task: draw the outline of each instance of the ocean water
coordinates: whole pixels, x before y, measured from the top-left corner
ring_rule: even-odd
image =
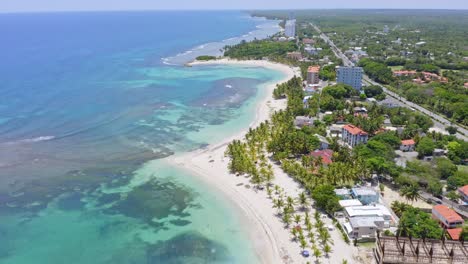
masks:
[[[0,14],[0,173],[0,263],[256,263],[257,258],[236,208],[218,193],[182,170],[166,165],[164,157],[200,148],[234,134],[252,121],[256,101],[266,93],[261,87],[281,78],[281,73],[264,68],[240,66],[211,66],[183,67],[184,63],[201,54],[219,54],[222,47],[244,39],[263,38],[278,31],[277,22],[251,18],[240,12],[96,12],[80,13]]]

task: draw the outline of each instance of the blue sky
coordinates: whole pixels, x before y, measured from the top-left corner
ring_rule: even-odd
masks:
[[[20,12],[43,11],[71,11],[94,10],[136,10],[181,9],[299,9],[322,8],[396,8],[403,9],[408,8],[431,9],[468,9],[468,0],[361,0],[223,0],[118,0],[0,0],[0,12]]]

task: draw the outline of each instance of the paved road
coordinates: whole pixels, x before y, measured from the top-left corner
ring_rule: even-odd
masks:
[[[363,80],[366,83],[370,85],[376,85],[380,86],[387,95],[395,99],[403,106],[412,109],[416,110],[430,117],[434,121],[434,126],[445,131],[445,127],[450,126],[455,126],[458,130],[457,135],[456,133],[457,138],[468,141],[468,130],[461,126],[452,122],[441,116],[416,104],[409,101],[397,94],[389,90],[385,87],[378,83],[373,81],[366,75],[364,75]],[[311,23],[309,24],[314,27],[317,32],[319,32],[321,38],[328,44],[329,44],[332,50],[337,57],[342,59],[345,66],[355,66],[353,62],[348,59],[338,47],[334,44],[332,40],[315,25]]]

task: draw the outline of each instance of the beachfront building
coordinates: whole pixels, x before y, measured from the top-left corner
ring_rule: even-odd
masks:
[[[353,147],[359,144],[366,144],[368,140],[368,133],[357,127],[353,125],[348,124],[348,125],[343,126],[342,131],[342,141],[349,145],[349,146]]]
[[[407,152],[410,151],[414,151],[415,149],[415,141],[412,139],[408,139],[410,140],[403,140],[401,141],[400,150],[403,151]]]
[[[347,67],[339,66],[336,68],[337,76],[337,83],[340,83],[352,86],[355,89],[359,91],[362,89],[362,79],[363,71],[362,67]]]
[[[320,80],[319,77],[320,66],[318,65],[314,65],[316,66],[310,66],[308,67],[307,76],[307,83],[310,84],[318,84]]]
[[[461,216],[456,213],[455,211],[444,205],[440,204],[433,207],[432,212],[432,217],[439,222],[442,227],[446,229],[458,228],[459,227],[463,225],[464,221]]]
[[[386,221],[381,217],[358,217],[349,219],[349,222],[344,223],[343,225],[348,234],[351,239],[364,240],[364,239],[368,240],[372,240],[376,238],[376,230],[382,230],[386,225]]]
[[[468,204],[468,185],[465,185],[465,186],[458,188],[458,192],[460,196],[462,201],[466,204]]]
[[[292,20],[287,20],[285,24],[285,36],[288,37],[293,37],[294,39],[296,32],[296,20],[294,19],[290,19]]]
[[[363,205],[359,200],[355,199],[348,199],[344,200],[340,200],[339,202],[340,206],[344,208],[352,206],[361,206]],[[336,194],[336,191],[335,192]]]
[[[353,206],[343,208],[345,209],[346,216],[350,219],[356,217],[381,217],[386,221],[392,221],[393,218],[391,213],[390,210],[383,205],[381,204],[377,204],[373,205]]]
[[[363,205],[375,204],[379,202],[379,194],[374,190],[370,188],[361,187],[351,188],[351,195],[352,195],[354,199],[358,199]]]

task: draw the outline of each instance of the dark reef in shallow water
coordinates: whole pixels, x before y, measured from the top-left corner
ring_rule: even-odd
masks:
[[[147,263],[184,264],[215,263],[229,263],[229,253],[227,248],[223,245],[207,238],[195,231],[194,231],[181,234],[174,237],[169,240],[160,242],[154,245],[149,246],[147,250]]]
[[[173,182],[165,182],[155,179],[135,188],[127,194],[125,198],[117,197],[114,204],[108,209],[103,210],[105,213],[114,214],[122,214],[128,217],[140,219],[150,225],[157,227],[161,227],[161,225],[153,221],[153,219],[159,220],[171,216],[176,216],[181,218],[189,216],[185,211],[186,209],[199,207],[200,205],[194,202],[196,194],[191,189]],[[106,194],[99,199],[105,199],[108,203],[111,199],[105,198],[110,195]],[[181,221],[182,219],[177,220]]]

